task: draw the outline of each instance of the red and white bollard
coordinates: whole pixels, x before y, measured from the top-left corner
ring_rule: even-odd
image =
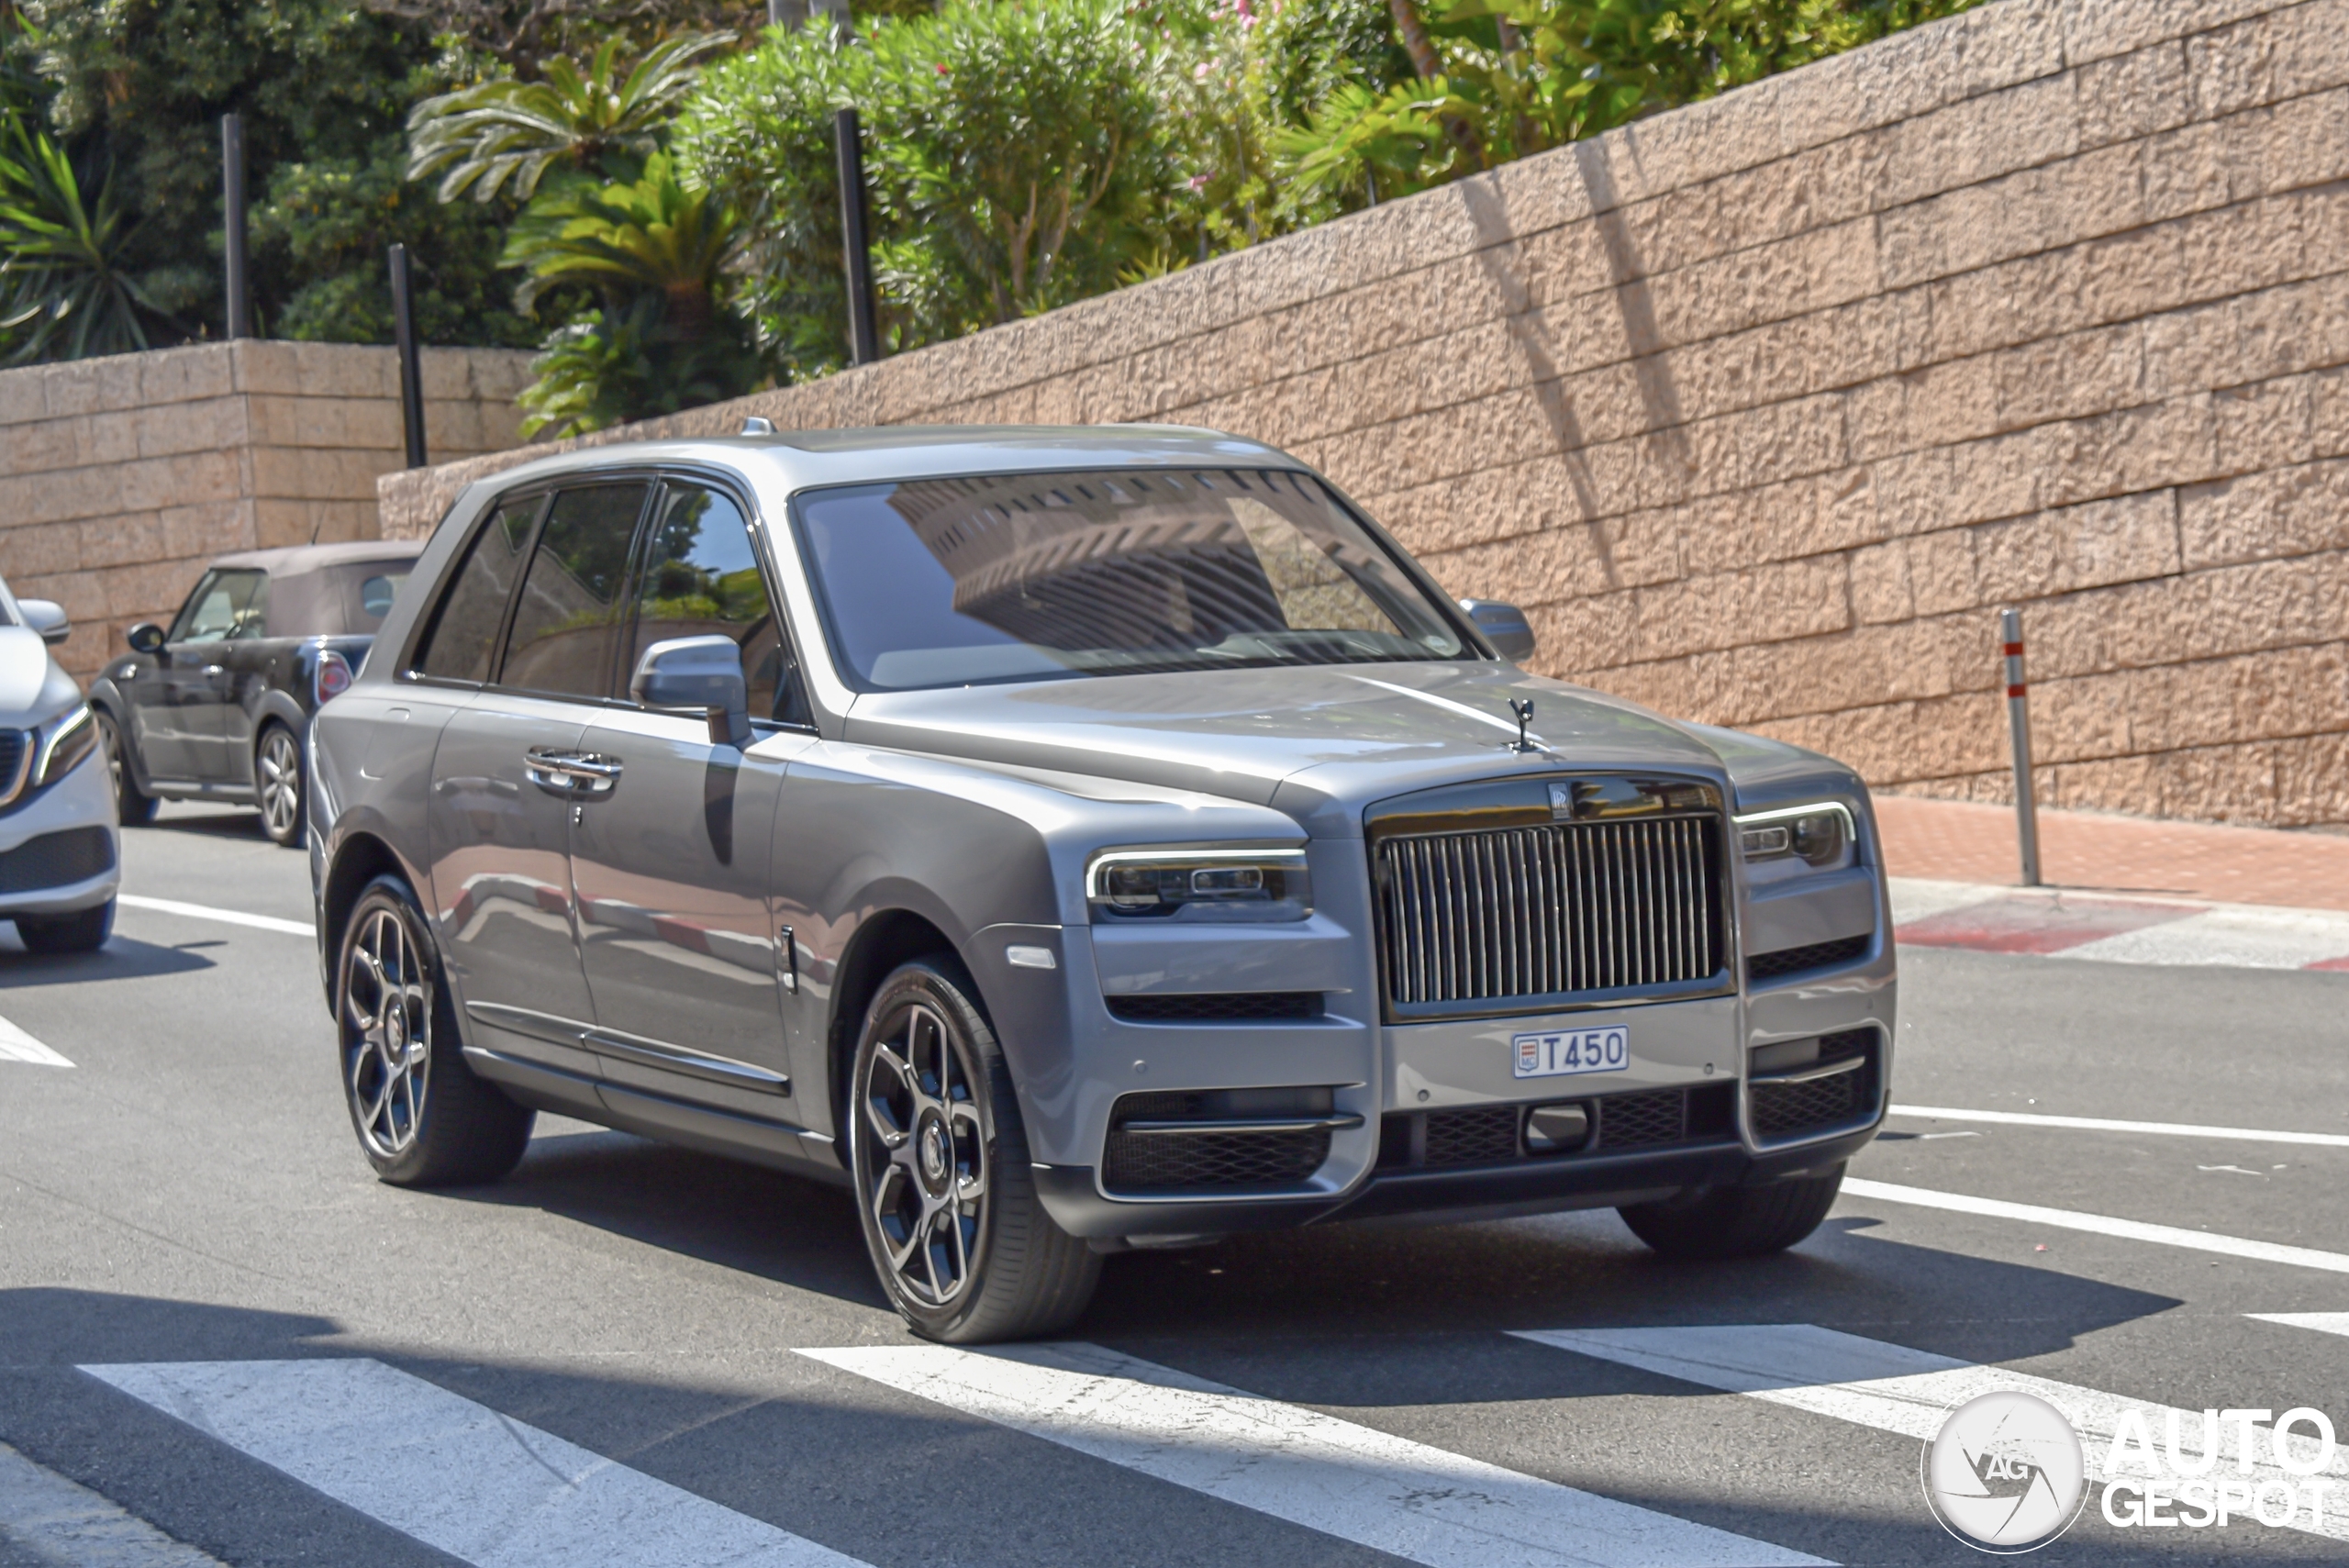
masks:
[[[2042,881],[2035,811],[2021,610],[2010,607],[2000,612],[2007,695],[2011,738],[2022,886],[2039,886]]]

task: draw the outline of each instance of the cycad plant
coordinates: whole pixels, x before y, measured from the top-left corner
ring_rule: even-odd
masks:
[[[551,335],[537,364],[539,382],[525,396],[525,432],[573,433],[739,395],[758,384],[761,367],[740,321],[718,306],[719,293],[742,248],[745,228],[736,210],[712,195],[683,184],[667,153],[648,156],[639,179],[596,187],[581,184],[549,192],[532,206],[510,235],[504,261],[526,272],[517,303],[526,310],[545,288],[574,284],[602,298],[602,306]]]
[[[469,190],[475,201],[489,202],[505,190],[517,201],[529,202],[551,167],[616,175],[625,171],[607,164],[612,154],[639,161],[657,151],[669,117],[697,79],[701,60],[731,41],[722,34],[694,34],[657,44],[622,77],[618,69],[622,39],[615,35],[596,50],[584,72],[567,57],[550,61],[540,82],[504,78],[422,100],[410,111],[408,178],[417,181],[440,172],[439,199],[450,203]]]
[[[150,347],[150,324],[167,328],[172,338],[185,332],[155,305],[120,261],[137,225],[123,213],[110,180],[101,178],[95,201],[85,200],[82,179],[64,151],[16,113],[0,119],[0,351],[11,364],[136,351]]]

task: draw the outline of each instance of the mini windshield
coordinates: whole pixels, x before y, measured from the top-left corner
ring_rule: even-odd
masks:
[[[797,505],[806,547],[844,675],[867,689],[901,690],[1078,676],[1252,666],[1460,659],[1467,651],[1446,617],[1314,477],[1288,472],[1121,470],[1117,472],[986,476],[829,489],[803,495]]]

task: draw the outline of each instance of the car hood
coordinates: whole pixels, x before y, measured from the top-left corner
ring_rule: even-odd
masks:
[[[0,728],[27,728],[49,719],[80,697],[80,687],[56,664],[39,634],[25,627],[0,627]]]
[[[1629,702],[1490,662],[1421,662],[1183,673],[859,695],[849,713],[844,738],[853,743],[945,755],[1006,766],[1119,778],[1278,806],[1320,833],[1359,831],[1359,808],[1372,801],[1468,779],[1573,769],[1641,767],[1699,775],[1731,785],[1723,753],[1699,733]],[[1835,765],[1790,747],[1737,737],[1782,766],[1790,758],[1840,774]],[[1531,751],[1519,752],[1510,699],[1532,701]]]

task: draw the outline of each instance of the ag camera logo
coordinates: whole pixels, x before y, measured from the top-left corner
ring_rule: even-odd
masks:
[[[2076,1518],[2087,1497],[2086,1466],[2079,1438],[2065,1415],[2040,1398],[2017,1390],[1982,1395],[1953,1409],[1925,1450],[1920,1465],[1926,1498],[1937,1520],[1962,1541],[1986,1552],[2010,1554],[2032,1551],[2060,1537]]]

